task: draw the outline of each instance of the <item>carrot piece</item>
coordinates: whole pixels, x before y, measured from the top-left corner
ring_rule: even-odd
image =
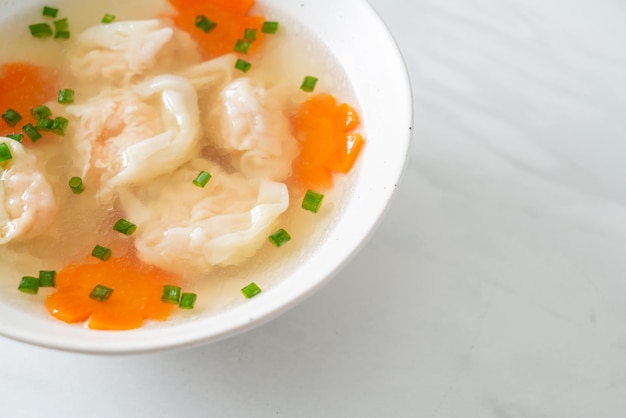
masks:
[[[59,75],[57,70],[38,66],[23,62],[1,64],[0,69],[0,114],[10,108],[18,112],[23,118],[16,126],[10,127],[4,120],[0,119],[0,136],[12,133],[18,133],[24,125],[31,122],[34,126],[37,120],[30,114],[31,109],[54,99],[59,90]]]
[[[352,133],[344,135],[341,141],[338,141],[337,146],[342,148],[334,155],[334,158],[329,163],[329,168],[336,172],[347,174],[352,168],[364,144],[364,140],[361,134]]]
[[[119,304],[112,305],[102,304],[102,306],[96,307],[89,318],[88,326],[92,329],[105,330],[127,330],[141,327],[144,319],[141,312],[133,307],[125,307]]]
[[[46,298],[46,306],[51,315],[65,322],[72,323],[88,321],[88,328],[103,330],[126,330],[140,327],[145,319],[150,319],[162,321],[167,319],[173,310],[173,305],[160,302],[162,287],[166,284],[180,284],[178,278],[155,267],[143,264],[133,254],[96,263],[70,264],[56,275],[57,291]],[[111,297],[103,302],[92,299],[89,296],[94,287],[99,284],[106,286],[114,290]]]
[[[254,0],[184,0],[170,0],[170,3],[179,10],[183,8],[206,5],[207,4],[211,4],[234,13],[241,14],[246,14],[254,4]]]
[[[360,124],[359,116],[351,106],[345,103],[339,104],[331,94],[317,94],[302,103],[291,120],[294,134],[300,145],[300,153],[292,165],[293,173],[293,180],[302,187],[311,189],[320,190],[331,187],[333,183],[332,172],[346,173],[350,171],[365,143],[363,137],[357,133],[352,133]]]
[[[355,110],[349,105],[344,103],[337,107],[337,115],[339,119],[338,123],[345,123],[345,132],[351,131],[355,129],[359,126],[360,122],[359,117]]]
[[[83,298],[84,292],[80,293],[80,290],[69,291],[57,292],[49,296],[46,300],[46,305],[51,315],[58,319],[68,323],[75,323],[87,321],[92,311],[97,307],[95,300]]]
[[[252,42],[249,53],[259,49],[263,42],[264,34],[260,31],[265,19],[261,16],[249,16],[248,12],[254,4],[254,0],[168,0],[178,12],[173,18],[175,25],[190,34],[199,47],[204,59],[211,59],[232,52],[237,40],[243,39],[245,29],[256,29],[256,39]],[[201,14],[217,24],[210,32],[206,33],[195,26],[195,18]]]

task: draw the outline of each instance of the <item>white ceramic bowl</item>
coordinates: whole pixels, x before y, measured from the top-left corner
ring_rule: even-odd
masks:
[[[317,35],[321,41],[336,57],[349,78],[360,107],[367,145],[361,155],[353,189],[340,210],[339,217],[327,234],[324,243],[300,262],[297,269],[255,298],[219,313],[179,322],[172,326],[151,327],[119,332],[98,332],[82,327],[70,326],[39,315],[28,315],[21,309],[0,301],[0,334],[21,341],[52,348],[80,352],[113,354],[145,352],[188,346],[215,341],[253,328],[273,318],[299,303],[325,283],[345,264],[366,241],[383,215],[397,186],[407,156],[412,120],[412,102],[410,86],[404,63],[398,49],[387,28],[365,0],[258,0],[259,3],[290,17]],[[28,2],[4,0],[2,8],[21,7]]]

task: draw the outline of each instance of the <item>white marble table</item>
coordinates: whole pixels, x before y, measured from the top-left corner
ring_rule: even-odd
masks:
[[[181,351],[130,357],[95,357],[49,351],[0,338],[0,415],[6,417],[371,417],[623,418],[626,410],[626,1],[616,0],[370,0],[396,36],[408,64],[415,92],[415,135],[407,171],[390,212],[370,243],[335,280],[306,302],[265,326],[222,342]]]

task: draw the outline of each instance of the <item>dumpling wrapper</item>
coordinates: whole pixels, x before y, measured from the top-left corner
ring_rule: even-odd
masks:
[[[0,142],[8,146],[13,158],[0,164],[0,245],[18,238],[32,236],[40,232],[51,223],[57,211],[57,204],[51,187],[39,168],[35,156],[18,142],[10,138],[0,137]]]
[[[239,174],[228,174],[216,164],[204,159],[195,159],[172,174],[156,179],[148,185],[133,190],[129,189],[120,192],[120,202],[125,214],[139,227],[134,235],[137,253],[143,261],[171,271],[194,271],[207,272],[215,266],[237,264],[254,254],[266,241],[275,226],[277,219],[289,206],[289,194],[285,184],[266,180],[252,181]],[[203,189],[191,183],[201,170],[209,172],[213,177]]]
[[[221,90],[225,84],[231,81],[234,77],[234,71],[237,58],[236,54],[227,54],[220,57],[197,64],[186,68],[177,74],[187,79],[197,91],[198,95],[201,99],[208,95],[208,100],[214,100],[213,95]]]
[[[68,51],[69,68],[74,76],[89,83],[109,83],[116,86],[125,85],[145,75],[170,73],[200,62],[200,56],[195,43],[188,34],[175,28],[170,21],[163,19],[152,19],[150,20],[122,21],[96,25],[87,29],[79,35]]]
[[[200,125],[196,91],[184,77],[164,74],[125,89],[109,88],[104,90],[97,96],[89,99],[84,103],[68,106],[67,113],[78,119],[78,127],[73,137],[84,177],[94,172],[100,177],[100,187],[98,196],[107,196],[114,190],[122,186],[141,184],[176,169],[198,153]]]
[[[275,92],[253,84],[250,78],[244,77],[234,80],[224,87],[219,96],[218,102],[208,110],[201,109],[206,135],[217,146],[231,154],[233,166],[250,179],[265,178],[277,181],[285,181],[291,173],[292,162],[299,152],[298,144],[291,131],[291,126],[284,110],[285,106],[276,96]]]

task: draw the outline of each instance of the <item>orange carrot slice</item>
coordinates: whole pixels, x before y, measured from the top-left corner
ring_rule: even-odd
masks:
[[[254,4],[254,0],[168,0],[178,12],[173,19],[176,26],[188,33],[198,44],[204,59],[211,59],[234,51],[234,47],[237,41],[244,38],[245,29],[256,29],[256,39],[251,44],[249,54],[260,48],[265,35],[260,31],[265,19],[261,16],[251,16],[247,14]],[[216,23],[215,27],[207,33],[196,27],[195,22],[197,16],[203,16]]]
[[[94,263],[70,264],[56,275],[56,292],[47,297],[46,306],[51,315],[67,323],[74,323],[88,321],[88,328],[103,330],[126,330],[140,327],[145,319],[164,321],[168,318],[172,311],[174,305],[161,302],[162,287],[167,284],[178,285],[180,279],[153,266],[144,264],[132,255]],[[101,302],[90,298],[91,291],[99,284],[113,289],[113,293],[108,300]]]
[[[350,171],[365,142],[360,134],[351,132],[358,127],[360,122],[357,112],[347,103],[339,104],[331,94],[317,94],[301,104],[292,120],[292,124],[295,136],[300,145],[300,153],[293,163],[293,178],[296,183],[307,189],[321,190],[331,187],[333,183],[333,172],[346,173]]]
[[[0,115],[10,108],[18,112],[23,118],[16,126],[10,127],[4,120],[0,118],[0,136],[12,133],[19,133],[24,125],[31,122],[34,126],[37,120],[30,114],[31,109],[54,99],[59,90],[58,72],[54,69],[42,67],[22,62],[17,62],[0,65]]]

